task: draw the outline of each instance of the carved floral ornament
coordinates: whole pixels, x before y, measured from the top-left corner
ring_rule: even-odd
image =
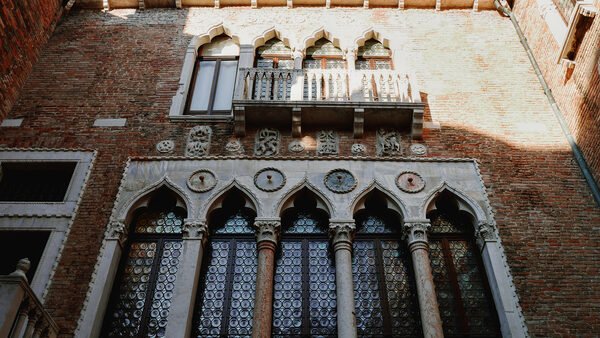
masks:
[[[190,131],[186,148],[186,156],[205,156],[209,154],[211,138],[212,136],[212,130],[210,126],[196,126],[190,130]]]
[[[320,131],[317,136],[317,155],[337,155],[339,152],[339,139],[337,133],[331,130],[325,131]]]
[[[408,244],[410,245],[414,243],[420,242],[425,243],[427,242],[427,233],[431,227],[430,223],[424,222],[406,222],[403,226],[403,237],[408,240]]]
[[[255,156],[276,156],[279,152],[280,135],[279,131],[275,129],[266,128],[259,131],[256,136],[255,151]]]
[[[186,219],[182,230],[183,234],[183,238],[188,239],[197,239],[207,241],[208,228],[205,222],[197,220]]]
[[[354,222],[331,222],[329,228],[330,236],[332,237],[332,241],[334,245],[341,243],[347,243],[351,245],[354,235],[354,233],[356,228]]]
[[[108,226],[106,235],[106,239],[117,240],[121,242],[125,241],[127,237],[127,228],[124,222],[118,221],[111,221]]]
[[[486,241],[494,241],[498,239],[497,237],[495,228],[493,224],[489,222],[485,221],[481,221],[480,223],[479,221],[478,227],[476,233],[476,237],[481,240]]]
[[[400,143],[401,139],[400,135],[397,131],[393,131],[382,129],[378,129],[376,137],[377,137],[376,148],[378,156],[392,156],[401,154],[401,147]]]

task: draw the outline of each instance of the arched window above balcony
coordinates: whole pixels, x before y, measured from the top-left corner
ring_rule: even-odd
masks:
[[[307,48],[306,55],[303,65],[304,69],[345,69],[345,61],[343,60],[344,54],[341,49],[325,38],[318,39],[313,46]]]
[[[198,51],[198,57],[195,64],[194,73],[188,101],[188,112],[191,114],[216,115],[226,115],[230,114],[237,70],[239,51],[239,47],[228,35],[221,35],[212,39],[210,43],[201,46]]]
[[[285,43],[277,38],[272,38],[266,42],[263,46],[258,47],[256,50],[256,55],[255,59],[257,68],[268,68],[289,69],[293,69],[294,63],[292,57],[292,52],[291,48],[285,45]]]
[[[374,39],[368,39],[363,46],[359,47],[357,52],[356,69],[366,70],[389,69],[393,69],[391,57],[391,50],[383,45],[382,43]]]

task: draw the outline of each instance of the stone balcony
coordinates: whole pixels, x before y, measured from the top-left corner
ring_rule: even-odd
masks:
[[[30,262],[26,259],[22,259],[17,266],[17,270],[9,275],[4,275],[0,276],[0,337],[21,338],[56,338],[58,331],[58,326],[44,308],[41,302],[29,286],[25,274],[29,268]]]
[[[271,126],[291,129],[292,136],[299,137],[303,127],[317,126],[322,127],[333,126],[354,131],[355,138],[361,138],[365,129],[392,128],[410,133],[413,138],[420,138],[422,133],[424,103],[421,102],[420,93],[413,77],[398,71],[390,70],[305,69],[283,69],[241,68],[238,73],[233,103],[236,135],[245,136],[247,126]]]

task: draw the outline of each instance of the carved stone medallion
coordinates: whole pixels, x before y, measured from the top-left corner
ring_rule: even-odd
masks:
[[[279,151],[280,135],[279,130],[266,128],[259,131],[256,136],[255,151],[255,156],[272,156],[277,155]]]
[[[364,155],[366,152],[366,145],[358,143],[351,145],[351,153],[356,156]]]
[[[240,141],[236,139],[235,140],[231,140],[226,144],[225,149],[228,153],[239,154],[243,153],[244,152],[243,147]]]
[[[317,155],[338,155],[339,151],[338,143],[339,145],[337,133],[331,130],[325,131],[320,131],[317,136]]]
[[[284,174],[279,170],[275,168],[264,168],[256,173],[254,179],[254,183],[256,187],[263,191],[270,192],[276,191],[280,189],[284,186],[286,182],[286,178]]]
[[[290,152],[299,153],[305,150],[305,145],[300,141],[296,140],[291,142],[290,142],[288,146],[288,149]]]
[[[214,173],[207,169],[202,169],[193,173],[189,178],[187,182],[188,187],[192,190],[198,192],[205,192],[210,190],[214,188],[217,183],[217,179]]]
[[[378,156],[392,156],[401,154],[401,146],[400,144],[401,138],[398,132],[394,131],[390,131],[383,129],[379,129],[377,132],[377,138],[376,147]]]
[[[158,142],[156,145],[156,150],[160,153],[170,153],[174,150],[175,144],[173,140],[165,140]]]
[[[327,188],[332,191],[336,193],[347,193],[353,190],[357,186],[357,181],[353,174],[347,170],[343,169],[334,169],[327,174],[324,179],[324,183]]]
[[[417,143],[410,145],[410,150],[412,154],[417,155],[425,155],[427,151],[427,149],[425,145]]]
[[[399,189],[405,192],[412,193],[416,193],[424,189],[425,185],[424,179],[418,174],[414,172],[407,171],[399,174],[396,180],[396,183]]]
[[[207,126],[197,126],[192,128],[189,134],[186,149],[186,156],[204,156],[209,154],[210,143],[211,141],[212,131],[211,127]]]

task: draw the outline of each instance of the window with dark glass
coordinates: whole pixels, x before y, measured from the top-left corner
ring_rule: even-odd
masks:
[[[307,191],[301,191],[296,197],[293,208],[286,210],[282,218],[282,231],[280,247],[277,255],[274,282],[273,327],[272,331],[274,337],[304,336],[325,337],[337,337],[335,270],[329,245],[328,230],[328,218],[326,213],[316,207],[316,199]]]
[[[194,336],[201,337],[246,337],[251,335],[257,268],[256,239],[253,227],[255,213],[252,209],[245,207],[245,201],[240,191],[234,191],[227,196],[222,207],[214,211],[211,215],[209,223],[210,234],[209,241],[205,248],[203,266],[200,278],[194,316]]]
[[[456,200],[449,194],[442,194],[435,203],[436,209],[429,213],[428,217],[431,221],[431,234],[429,238],[430,255],[435,285],[445,337],[501,337],[498,318],[488,285],[479,253],[473,239],[472,218],[468,213],[459,210]]]
[[[46,244],[50,235],[50,231],[0,231],[0,257],[3,257],[0,261],[0,275],[8,275],[14,271],[19,260],[23,258],[28,258],[31,264],[29,270],[26,274],[29,282],[32,282],[46,246]]]
[[[137,210],[131,225],[127,247],[123,253],[123,257],[113,289],[111,299],[104,323],[103,337],[164,337],[177,272],[182,248],[182,234],[183,220],[186,214],[184,210],[177,206],[175,195],[167,189],[161,189],[150,201],[147,207]]]
[[[232,106],[232,102],[236,78],[239,52],[239,48],[231,38],[225,35],[214,38],[209,44],[201,46],[198,54],[199,56],[196,62],[188,102],[188,113],[193,114],[203,114],[207,115],[220,114],[230,114]]]
[[[325,38],[321,38],[315,42],[313,46],[307,48],[305,58],[303,61],[303,69],[308,70],[342,70],[346,68],[346,64],[343,51]],[[304,90],[304,99],[321,99],[333,97],[339,97],[343,96],[343,87],[346,80],[345,75],[341,72],[311,72],[309,71],[305,77]]]
[[[272,72],[262,72],[258,73],[258,77],[253,80],[255,81],[253,99],[285,100],[289,100],[290,96],[292,81],[291,72],[281,72],[276,71]],[[257,68],[266,69],[275,69],[288,70],[294,68],[294,62],[292,58],[292,50],[280,40],[276,38],[272,38],[263,45],[257,48],[255,60]]]
[[[366,207],[355,215],[357,229],[353,246],[353,274],[355,294],[356,318],[359,337],[413,337],[422,336],[415,281],[410,258],[410,253],[401,237],[401,220],[399,214],[387,208],[385,199],[380,195],[373,193],[367,196]]]
[[[2,162],[0,169],[0,201],[25,202],[63,202],[76,166],[77,162]]]

